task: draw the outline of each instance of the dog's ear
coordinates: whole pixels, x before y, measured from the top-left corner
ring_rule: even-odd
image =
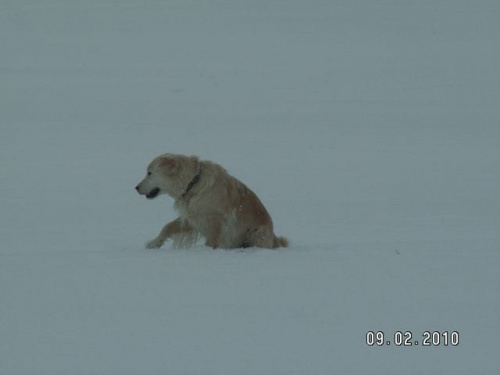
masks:
[[[175,159],[171,158],[166,158],[162,159],[159,165],[166,173],[171,174],[175,172],[177,167],[177,164]]]

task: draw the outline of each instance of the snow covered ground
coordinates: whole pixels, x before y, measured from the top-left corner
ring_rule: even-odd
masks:
[[[70,1],[2,0],[0,10],[0,374],[499,374],[500,300],[500,108],[500,3],[496,0],[272,0]],[[287,236],[291,242],[289,250],[211,250],[201,245],[189,250],[144,250],[144,244],[175,216],[170,198],[147,201],[133,190],[151,159],[162,152],[197,154],[220,163],[254,190],[270,210],[278,234]],[[459,331],[460,345],[422,347],[423,331]],[[368,331],[384,331],[391,345],[369,347],[364,339]],[[396,331],[411,331],[419,345],[396,347],[393,336]]]

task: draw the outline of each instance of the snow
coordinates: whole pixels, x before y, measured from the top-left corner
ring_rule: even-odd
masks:
[[[0,221],[0,374],[499,374],[500,321],[500,212],[498,164],[500,160],[499,1],[409,1],[233,0],[111,1],[18,0],[0,3]],[[166,197],[148,202],[133,191],[151,158],[166,152],[194,154],[220,163],[254,190],[272,214],[277,234],[290,238],[289,250],[212,250],[200,245],[190,250],[174,250],[168,242],[160,251],[144,250],[144,244],[157,235],[163,224],[175,217],[172,200]],[[411,331],[421,343],[423,331],[459,331],[459,346],[369,347],[364,340],[367,331],[383,331],[390,340],[396,331]]]

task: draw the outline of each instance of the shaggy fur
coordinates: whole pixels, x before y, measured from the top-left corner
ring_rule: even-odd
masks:
[[[262,203],[252,190],[231,175],[219,165],[209,161],[200,161],[198,157],[173,154],[163,154],[154,159],[147,168],[147,175],[136,187],[138,193],[152,199],[164,193],[175,199],[175,207],[179,214],[178,218],[164,226],[159,235],[147,244],[147,248],[160,248],[168,238],[172,238],[174,247],[189,247],[203,237],[207,246],[214,248],[234,248],[257,247],[273,249],[279,247],[287,247],[288,241],[283,237],[278,237],[274,235],[272,219]]]

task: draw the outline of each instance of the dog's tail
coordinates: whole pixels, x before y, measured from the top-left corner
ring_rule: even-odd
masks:
[[[288,247],[289,242],[288,241],[285,237],[279,236],[281,237],[277,237],[275,234],[273,241],[273,248],[284,247]]]

